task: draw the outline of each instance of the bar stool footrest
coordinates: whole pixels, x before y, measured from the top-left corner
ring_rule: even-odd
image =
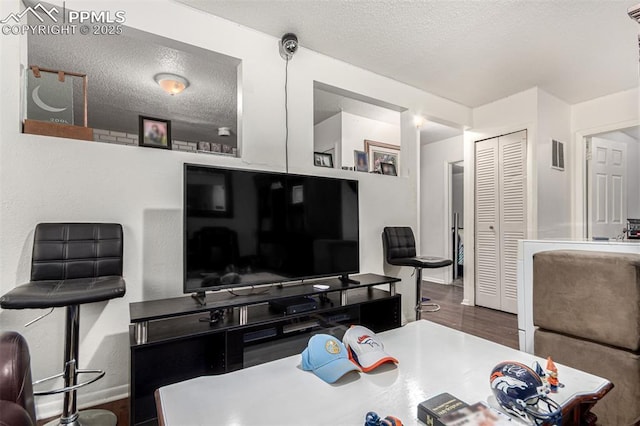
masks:
[[[90,379],[86,381],[72,386],[64,387],[52,390],[46,391],[34,391],[35,396],[51,395],[55,394],[64,393],[71,391],[90,384],[100,379],[105,376],[105,371],[101,370],[89,370],[77,369],[75,373],[76,375],[85,374],[97,374],[97,376]],[[59,373],[59,374],[35,381],[33,385],[41,384],[42,383],[59,378],[64,377],[64,373]]]

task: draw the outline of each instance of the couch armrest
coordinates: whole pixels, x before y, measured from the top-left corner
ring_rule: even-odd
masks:
[[[33,393],[29,351],[26,340],[19,334],[15,332],[5,332],[0,335],[0,401],[5,401],[11,403],[16,404],[23,409],[31,420],[32,425],[36,423],[35,407]],[[5,404],[0,408],[1,418],[5,419],[4,410],[4,406],[10,407],[10,404]],[[24,423],[8,423],[17,425]],[[14,409],[9,408],[13,414]]]

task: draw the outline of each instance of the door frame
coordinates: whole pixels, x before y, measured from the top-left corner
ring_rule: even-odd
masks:
[[[589,219],[586,203],[589,201],[588,192],[588,180],[586,164],[587,160],[587,155],[586,151],[588,138],[601,133],[610,132],[640,125],[640,119],[635,119],[588,129],[579,131],[575,133],[575,148],[573,156],[573,195],[572,202],[573,222],[572,237],[578,239],[583,239],[587,238],[588,232],[587,228]]]
[[[457,268],[457,259],[453,259],[453,247],[451,231],[453,227],[453,222],[452,218],[453,210],[453,186],[452,177],[454,164],[460,163],[464,166],[464,159],[451,161],[445,161],[444,166],[444,170],[445,176],[444,180],[445,184],[445,198],[444,207],[445,227],[444,232],[445,240],[445,252],[448,258],[453,260],[451,267],[447,267],[448,276],[445,280],[445,284],[451,284],[453,281],[453,268]],[[463,182],[463,207],[466,200],[464,198],[464,179]],[[465,269],[464,262],[463,264],[463,278]],[[464,229],[463,223],[458,224]],[[463,238],[463,246],[464,244],[464,236]],[[466,169],[464,173],[466,174]]]

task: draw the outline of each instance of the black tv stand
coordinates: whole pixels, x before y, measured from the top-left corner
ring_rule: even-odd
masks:
[[[350,278],[348,278],[350,277],[346,274],[339,276],[339,280],[344,284],[360,284],[360,281],[355,280]]]
[[[395,288],[398,278],[369,274],[354,275],[359,284],[346,284],[337,277],[311,281],[283,287],[274,286],[267,292],[233,295],[226,292],[211,292],[173,298],[129,303],[131,325],[129,329],[131,378],[130,397],[130,425],[135,426],[148,426],[155,424],[156,412],[154,393],[160,387],[199,376],[225,373],[292,355],[300,355],[312,334],[325,332],[341,339],[345,330],[352,324],[360,324],[377,333],[401,326],[401,297]],[[271,310],[268,303],[292,298],[312,298],[318,301],[316,310],[286,314]],[[389,286],[388,290],[379,287],[385,284]]]
[[[194,300],[195,299],[198,304],[198,306],[206,306],[207,302],[206,301],[206,293],[204,292],[198,292],[191,294],[191,296]]]

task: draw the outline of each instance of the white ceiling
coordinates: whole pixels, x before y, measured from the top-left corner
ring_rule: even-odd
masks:
[[[422,89],[426,91],[471,107],[476,107],[536,86],[572,104],[638,86],[638,24],[628,17],[626,10],[638,0],[493,0],[489,1],[455,0],[358,0],[354,1],[336,0],[178,0],[184,3],[238,23],[278,37],[287,32],[296,33],[302,46]]]

